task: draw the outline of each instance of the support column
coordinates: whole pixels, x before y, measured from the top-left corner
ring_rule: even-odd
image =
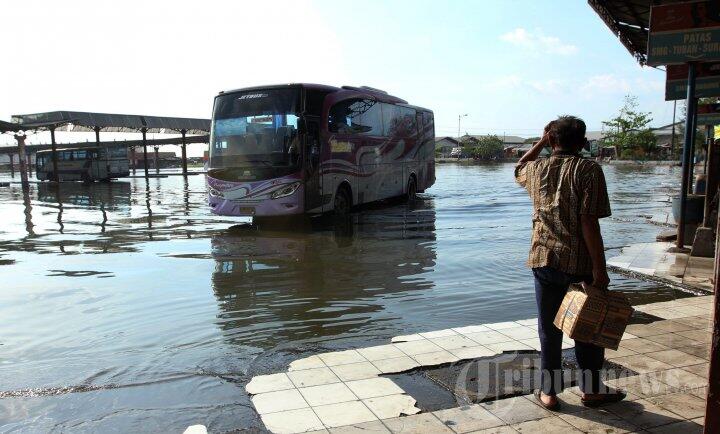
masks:
[[[134,176],[136,173],[136,150],[134,146],[131,146],[130,149],[131,158],[132,168],[132,172]]]
[[[688,65],[687,106],[685,123],[683,155],[682,178],[682,184],[680,194],[680,212],[678,224],[677,243],[677,248],[684,248],[685,240],[686,205],[688,192],[688,186],[689,166],[692,164],[691,159],[691,151],[693,136],[692,131],[694,124],[693,120],[696,109],[695,87],[696,77],[696,64],[691,61]]]
[[[147,149],[147,141],[146,136],[147,130],[146,128],[142,128],[142,133],[143,153],[144,173],[146,178],[150,177],[149,176],[148,170]]]
[[[24,134],[16,134],[15,138],[18,144],[18,150],[19,164],[21,179],[21,183],[24,189],[28,184],[29,167],[30,165],[26,163],[27,155],[26,153],[25,142],[26,135]]]
[[[712,333],[712,338],[710,344],[710,360],[708,372],[708,384],[706,402],[705,424],[704,433],[710,434],[720,431],[720,299],[719,295],[720,289],[720,239],[716,239],[715,262],[714,303],[714,317]],[[720,235],[720,224],[718,224],[718,235]]]
[[[691,152],[689,169],[688,176],[688,194],[694,194],[694,177],[695,155],[696,142],[697,130],[697,110],[698,100],[699,99],[695,98],[695,109],[693,113],[692,132],[692,138],[690,150]]]
[[[95,125],[94,130],[96,138],[96,146],[99,147],[100,147],[100,127],[96,126]]]
[[[154,164],[155,172],[158,173],[159,173],[159,146],[154,146]]]
[[[183,176],[187,176],[187,163],[186,142],[186,131],[184,128],[182,131],[181,129],[182,140],[181,144],[182,166],[182,172]]]
[[[15,174],[14,163],[14,154],[10,153],[9,155],[8,153],[10,169],[11,173],[11,178],[12,176],[14,179]]]
[[[52,153],[51,154],[53,170],[53,175],[52,180],[55,182],[59,182],[59,177],[57,161],[57,149],[55,137],[55,127],[50,128],[51,139],[51,143]]]

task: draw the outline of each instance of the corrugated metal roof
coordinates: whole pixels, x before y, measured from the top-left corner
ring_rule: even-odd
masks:
[[[53,111],[53,112],[19,115],[13,115],[11,121],[23,125],[46,123],[57,123],[62,122],[67,124],[67,131],[94,131],[94,127],[99,127],[102,132],[136,132],[146,128],[149,133],[178,133],[185,129],[187,133],[194,134],[208,133],[210,129],[210,119],[204,119],[168,117],[136,115],[99,113],[68,111]]]

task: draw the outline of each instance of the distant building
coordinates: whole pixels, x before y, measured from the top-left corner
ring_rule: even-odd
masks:
[[[450,157],[453,148],[458,147],[459,143],[457,139],[447,136],[442,137],[435,137],[435,148],[436,152],[439,151],[441,156],[445,158]]]

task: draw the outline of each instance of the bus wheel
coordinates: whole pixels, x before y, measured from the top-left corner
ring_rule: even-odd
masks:
[[[416,200],[417,196],[417,184],[415,178],[416,177],[411,176],[408,181],[406,198],[408,202],[412,203]]]
[[[347,216],[350,212],[351,204],[351,199],[349,193],[348,188],[342,185],[338,190],[335,196],[334,205],[334,214],[339,217]]]

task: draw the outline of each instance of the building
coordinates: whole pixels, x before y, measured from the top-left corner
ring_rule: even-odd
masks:
[[[450,157],[452,149],[459,146],[458,140],[452,137],[445,136],[443,137],[435,137],[435,149],[436,153],[440,152],[439,153],[441,157],[446,158]]]

